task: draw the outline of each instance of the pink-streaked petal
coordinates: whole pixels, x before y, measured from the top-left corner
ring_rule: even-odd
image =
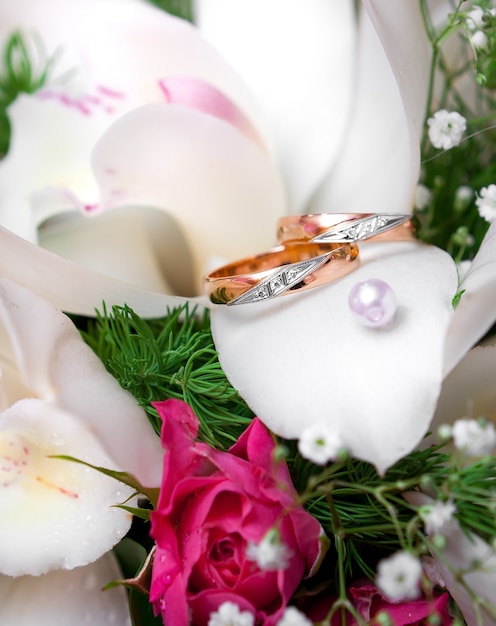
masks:
[[[70,313],[94,316],[96,309],[101,310],[103,301],[110,308],[113,304],[122,305],[127,304],[143,317],[160,317],[166,314],[168,309],[185,305],[185,298],[153,292],[74,263],[31,243],[0,227],[0,275],[28,288],[35,293],[49,301],[57,308]]]
[[[130,528],[132,517],[129,513],[115,506],[128,500],[133,494],[132,489],[96,471],[66,460],[48,458],[52,455],[67,455],[111,469],[117,469],[96,438],[82,421],[59,409],[52,403],[34,399],[20,400],[0,415],[0,529],[0,572],[9,576],[39,575],[55,569],[70,569],[93,562],[118,543]]]
[[[131,394],[121,388],[118,383],[105,369],[102,363],[83,341],[72,322],[45,300],[9,281],[0,279],[0,318],[7,330],[23,382],[33,395],[55,403],[58,408],[76,417],[98,437],[102,446],[120,468],[134,475],[145,485],[156,486],[160,484],[162,459],[160,442],[148,421],[145,414]]]
[[[496,319],[496,221],[490,227],[478,252],[465,275],[459,288],[463,293],[456,309],[455,315],[451,323],[445,347],[445,374],[449,373],[466,352],[489,330]]]
[[[242,108],[251,119],[262,119],[258,106],[243,82],[217,50],[206,41],[194,26],[140,0],[73,0],[70,4],[61,0],[45,0],[42,4],[34,0],[21,0],[15,3],[4,3],[0,8],[0,40],[4,40],[16,28],[35,35],[42,40],[48,56],[59,51],[52,83],[67,92],[75,83],[79,89],[90,88],[97,90],[91,96],[102,98],[110,108],[122,98],[128,108],[137,104],[164,100],[158,81],[166,76],[191,75],[212,83]],[[70,70],[70,83],[63,75]]]
[[[275,433],[288,438],[298,438],[305,428],[324,419],[339,432],[345,445],[354,456],[372,462],[381,472],[415,447],[427,430],[434,411],[442,380],[442,351],[447,327],[452,316],[451,300],[456,289],[456,270],[451,257],[439,249],[415,243],[362,244],[363,267],[331,285],[266,303],[233,307],[216,306],[212,312],[212,329],[221,364],[228,377],[261,420]],[[387,282],[396,294],[398,309],[393,325],[388,329],[372,329],[362,326],[354,319],[348,306],[348,295],[354,284],[368,278],[379,278]]]
[[[127,597],[124,587],[118,587],[105,591],[101,590],[107,583],[122,577],[115,558],[112,553],[108,553],[96,562],[86,566],[69,571],[58,570],[38,577],[29,576],[13,577],[0,576],[0,603],[2,607],[0,618],[0,626],[34,626],[86,626],[90,624],[97,626],[131,626]]]
[[[354,97],[355,109],[339,158],[312,206],[312,211],[320,212],[334,211],[365,212],[406,213],[411,211],[420,165],[420,139],[427,95],[431,48],[426,36],[418,3],[368,0],[364,2],[368,16],[363,14],[360,32],[358,73]]]
[[[272,127],[278,160],[288,185],[290,212],[302,212],[330,165],[338,156],[352,104],[352,93],[355,52],[355,20],[352,3],[345,0],[306,0],[302,2],[297,0],[196,0],[197,21],[202,32],[224,55],[245,80],[266,112]]]
[[[208,83],[193,77],[177,76],[158,81],[167,102],[185,105],[208,114],[213,115],[231,124],[248,138],[264,148],[262,140],[249,119],[235,104],[220,91]]]
[[[203,39],[195,27],[145,3],[132,0],[63,3],[56,0],[46,0],[41,11],[35,1],[23,0],[19,5],[0,8],[1,22],[9,26],[0,35],[3,39],[14,26],[46,38],[47,56],[61,47],[63,62],[46,87],[36,96],[23,96],[9,108],[13,126],[11,151],[0,167],[0,184],[3,190],[0,206],[0,224],[27,239],[37,242],[37,227],[51,217],[75,208],[90,211],[95,208],[103,208],[90,167],[90,151],[112,120],[122,113],[144,103],[167,101],[160,81],[178,75],[194,76],[195,80],[212,82],[212,90],[225,93],[234,110],[246,111],[245,119],[251,118],[253,127],[264,124],[258,108],[243,82],[215,49]],[[63,80],[56,79],[66,66],[67,59],[74,72]],[[114,206],[116,199],[114,195],[110,200]]]
[[[96,146],[93,156],[93,163],[104,205],[111,204],[115,197],[115,204],[160,207],[167,211],[175,218],[186,237],[193,255],[194,269],[197,281],[203,273],[210,257],[215,255],[233,260],[270,247],[274,240],[274,224],[284,211],[285,198],[281,179],[266,153],[227,123],[217,118],[181,105],[167,104],[142,107],[124,116],[111,127]]]

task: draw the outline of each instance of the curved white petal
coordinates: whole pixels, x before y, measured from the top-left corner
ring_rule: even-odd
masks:
[[[126,592],[122,586],[105,591],[101,590],[107,583],[122,577],[112,552],[108,553],[96,562],[86,566],[69,571],[58,570],[38,577],[26,576],[14,578],[0,575],[0,626],[62,626],[86,626],[90,623],[94,626],[131,626]]]
[[[455,574],[450,571],[446,565],[437,560],[437,568],[441,575],[449,592],[460,609],[468,626],[492,626],[496,624],[494,591],[496,587],[496,552],[484,541],[475,535],[469,539],[459,527],[455,527],[447,536],[446,546],[442,551],[443,556],[451,566],[460,571],[472,570],[462,576],[464,583],[482,599],[493,606],[493,616],[489,615],[484,609],[480,611],[481,620],[474,608],[474,603],[469,593],[460,583]]]
[[[70,77],[81,90],[89,86],[108,88],[108,92],[123,91],[128,108],[142,102],[162,101],[163,96],[158,83],[160,79],[174,75],[192,75],[212,83],[237,103],[254,121],[262,118],[258,107],[245,85],[216,49],[207,42],[195,27],[183,20],[174,17],[142,0],[45,0],[41,3],[36,0],[20,0],[14,3],[3,3],[0,7],[0,43],[4,42],[13,29],[17,29],[39,38],[48,56],[58,52],[51,83],[65,90],[70,89],[65,73],[70,71]]]
[[[54,569],[69,569],[90,563],[112,548],[129,531],[132,515],[114,506],[125,501],[133,494],[133,490],[98,472],[65,460],[47,458],[51,455],[67,455],[111,469],[117,469],[85,423],[62,411],[51,403],[33,399],[19,401],[0,415],[0,572],[11,576],[43,574]]]
[[[449,373],[466,352],[489,330],[496,319],[496,221],[490,227],[477,254],[464,277],[459,289],[464,291],[456,309],[455,314],[450,326],[445,348],[445,374]]]
[[[492,421],[496,426],[496,346],[480,346],[471,350],[450,373],[444,380],[438,405],[432,425],[434,436],[439,426],[443,424],[453,424],[455,420],[467,417],[475,419],[482,417]]]
[[[440,550],[442,558],[434,557],[434,571],[436,578],[443,581],[447,589],[461,611],[468,626],[493,626],[496,622],[496,606],[494,602],[494,590],[496,586],[496,552],[484,541],[476,535],[467,536],[456,521],[452,520],[447,527],[443,529],[443,536],[445,540],[445,546]],[[432,502],[431,498],[421,493],[405,493],[405,498],[411,503],[417,506],[423,506]],[[491,605],[493,609],[492,616],[481,607],[480,614],[475,610],[474,601],[465,586],[469,588],[470,592]]]
[[[213,255],[233,259],[257,252],[271,246],[274,240],[274,224],[284,211],[284,190],[279,176],[266,153],[227,122],[182,105],[168,104],[142,107],[124,116],[111,127],[96,146],[93,156],[93,163],[104,204],[129,204],[159,207],[170,212],[183,230],[194,256],[194,267],[197,278],[203,273],[209,259]]]
[[[354,112],[345,142],[338,160],[312,206],[313,212],[367,212],[406,213],[411,211],[415,188],[420,168],[420,139],[427,96],[431,46],[427,39],[421,17],[419,3],[390,0],[364,0],[367,14],[363,14],[359,42],[359,57]]]
[[[168,309],[185,305],[185,298],[153,292],[77,264],[48,251],[27,241],[0,226],[0,275],[26,287],[49,301],[57,308],[67,312],[90,316],[94,316],[96,308],[101,310],[103,301],[110,308],[113,304],[122,305],[127,304],[140,315],[146,317],[160,317],[166,314]]]
[[[160,81],[160,86],[167,102],[185,105],[217,117],[233,125],[248,138],[265,148],[263,141],[247,116],[222,92],[209,83],[190,76],[173,76]]]
[[[102,205],[90,166],[90,151],[113,119],[143,103],[168,101],[163,89],[163,79],[185,74],[210,83],[245,111],[253,126],[262,125],[260,112],[242,81],[216,50],[206,42],[193,26],[145,3],[135,0],[106,0],[85,3],[48,0],[42,6],[34,0],[23,0],[18,4],[0,8],[0,14],[6,27],[0,34],[4,41],[12,28],[18,27],[46,38],[47,55],[61,47],[64,61],[58,69],[64,69],[67,54],[73,73],[62,81],[56,71],[46,87],[35,96],[23,96],[10,107],[13,130],[9,156],[0,163],[0,225],[32,241],[37,241],[37,229],[45,220],[74,208],[91,210]],[[153,290],[166,290],[159,277],[146,285]],[[110,252],[122,259],[122,254],[114,249],[116,237],[108,240]],[[134,245],[134,255],[128,250],[126,256],[144,257],[143,249]],[[106,265],[98,265],[99,271],[117,273]],[[81,248],[81,240],[71,238],[77,245]],[[94,267],[98,262],[95,253],[92,260]],[[115,205],[116,199],[113,195],[108,201]],[[191,293],[191,288],[186,288],[181,293]],[[122,279],[122,263],[118,267]]]
[[[415,243],[362,244],[363,267],[331,285],[266,303],[233,307],[216,306],[212,311],[212,328],[221,364],[229,379],[264,423],[276,433],[288,438],[298,438],[306,427],[325,420],[337,433],[354,456],[372,462],[381,472],[415,447],[428,429],[442,381],[442,352],[445,334],[452,315],[451,300],[456,289],[456,270],[451,257],[441,250]],[[356,283],[367,278],[379,278],[390,284],[397,296],[398,310],[393,326],[388,329],[372,329],[362,326],[353,318],[348,306],[348,294]]]
[[[92,221],[79,213],[90,213],[100,206],[100,195],[90,166],[93,147],[110,122],[108,113],[100,110],[87,117],[77,108],[64,105],[58,100],[45,100],[35,96],[20,97],[11,110],[12,114],[13,142],[10,152],[0,164],[0,184],[3,192],[0,201],[0,224],[17,234],[78,263],[150,290],[165,293],[175,291],[192,294],[193,282],[187,245],[174,220],[165,212],[144,207],[140,210],[124,207],[119,214],[98,217]],[[184,273],[177,272],[177,263],[186,268]],[[169,272],[170,282],[166,279],[165,272]],[[27,190],[22,183],[32,185]],[[63,216],[56,222],[54,216]],[[49,134],[45,129],[54,129]],[[55,159],[46,158],[53,154]]]
[[[0,279],[0,318],[7,330],[24,384],[31,390],[32,394],[51,402],[61,410],[71,414],[82,422],[96,436],[109,455],[120,468],[134,475],[145,485],[156,486],[160,484],[162,459],[162,453],[159,440],[148,421],[144,412],[129,393],[123,390],[87,345],[83,341],[71,321],[45,300],[5,279]]]
[[[197,23],[202,32],[225,56],[241,74],[267,113],[273,132],[279,162],[288,184],[290,212],[302,212],[332,162],[337,158],[351,107],[355,53],[355,22],[352,2],[345,0],[307,0],[303,2],[295,0],[196,0]]]

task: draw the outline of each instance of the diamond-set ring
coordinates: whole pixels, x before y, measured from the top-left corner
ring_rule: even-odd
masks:
[[[397,214],[309,214],[280,218],[277,228],[277,238],[280,245],[266,252],[224,265],[205,276],[204,281],[205,292],[213,304],[235,305],[262,302],[329,283],[346,275],[359,266],[359,251],[357,242],[368,241],[402,241],[414,239],[414,231],[410,215]]]

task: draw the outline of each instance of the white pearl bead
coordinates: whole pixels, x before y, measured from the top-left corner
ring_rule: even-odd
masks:
[[[355,317],[364,325],[370,327],[384,327],[390,322],[396,311],[397,305],[395,295],[391,287],[385,282],[379,279],[370,279],[358,283],[354,286],[349,295],[348,303],[351,310]]]

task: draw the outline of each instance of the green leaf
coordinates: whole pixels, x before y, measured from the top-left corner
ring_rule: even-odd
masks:
[[[175,16],[182,18],[191,22],[194,22],[194,13],[193,0],[150,0],[151,3],[169,13]]]
[[[211,334],[208,313],[199,315],[187,305],[171,310],[162,319],[144,320],[128,307],[113,306],[110,314],[103,306],[103,313],[97,313],[96,320],[89,323],[83,337],[100,358],[108,370],[119,382],[122,387],[131,392],[146,412],[156,432],[160,434],[161,422],[152,402],[175,398],[182,399],[191,405],[200,422],[199,438],[220,450],[231,446],[252,420],[253,414],[227,379],[220,365]]]
[[[91,464],[68,455],[53,455],[49,457],[65,460],[83,465],[91,468],[124,484],[134,489],[138,493],[142,494],[148,498],[151,503],[155,508],[157,504],[159,493],[159,488],[149,488],[142,486],[140,482],[133,476],[125,472],[112,470]],[[125,508],[121,504],[120,507]]]
[[[8,106],[22,93],[32,94],[45,85],[51,75],[55,61],[55,56],[47,57],[42,42],[35,36],[29,36],[15,30],[7,39],[2,56],[2,68],[0,72],[0,159],[8,152],[10,137],[10,125],[7,113]]]
[[[459,291],[458,291],[453,298],[452,303],[453,310],[454,309],[456,309],[462,296],[465,292],[466,290],[464,289]]]

